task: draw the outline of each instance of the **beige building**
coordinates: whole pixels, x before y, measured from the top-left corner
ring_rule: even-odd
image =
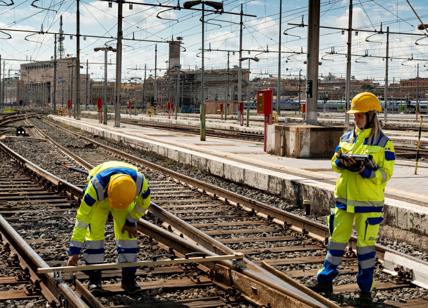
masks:
[[[23,84],[21,80],[17,77],[9,77],[11,78],[7,78],[3,79],[4,86],[3,100],[6,105],[11,105],[22,104],[22,98]]]
[[[21,98],[24,104],[33,104],[40,107],[49,107],[53,99],[53,89],[54,61],[41,61],[37,62],[26,63],[21,65],[21,80],[23,84],[23,89]],[[56,106],[66,106],[68,100],[75,101],[75,85],[73,82],[75,79],[75,74],[76,58],[57,59]],[[80,74],[80,103],[83,105],[86,101],[86,95],[90,96],[90,87],[86,74]]]

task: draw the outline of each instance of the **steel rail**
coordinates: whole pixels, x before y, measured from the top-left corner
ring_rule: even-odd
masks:
[[[24,120],[31,117],[36,116],[36,113],[22,114],[17,113],[19,114],[14,114],[10,116],[6,116],[0,119],[0,127],[13,122],[20,120]]]
[[[250,209],[255,212],[266,216],[271,219],[277,219],[283,224],[284,228],[293,228],[303,233],[306,233],[318,240],[323,236],[327,242],[329,232],[328,227],[320,223],[298,215],[290,213],[272,206],[232,192],[209,183],[198,180],[161,166],[91,139],[57,125],[50,124],[60,129],[78,137],[124,157],[130,160],[144,165],[150,168],[166,174],[177,181],[189,186],[197,188],[204,192],[208,192],[214,196],[222,199],[226,202],[232,202],[236,204]],[[395,268],[401,266],[402,260],[408,260],[406,268],[413,272],[415,279],[411,282],[426,289],[428,285],[428,278],[424,273],[428,272],[428,262],[415,258],[393,250],[380,244],[376,244],[377,257],[384,262],[385,269],[390,273],[396,273]],[[159,217],[173,226],[179,226],[183,234],[193,239],[197,239],[215,251],[222,251],[226,254],[234,253],[232,249],[216,241],[212,241],[212,238],[161,208],[152,202],[149,210]],[[356,252],[356,246],[357,238],[353,235],[349,241]]]
[[[129,119],[122,119],[121,121],[126,124],[130,124],[147,127],[154,127],[159,128],[176,131],[180,131],[189,132],[193,134],[199,134],[199,128],[188,125],[183,125],[164,123],[153,123],[135,120]],[[249,140],[258,141],[262,142],[264,138],[262,134],[238,131],[233,131],[226,129],[216,129],[206,128],[206,134],[209,135],[219,137],[237,138],[242,139]]]
[[[37,165],[28,160],[21,155],[16,152],[2,142],[0,142],[0,148],[1,148],[18,162],[22,166],[33,172],[35,175],[40,177],[49,182],[56,187],[57,191],[58,192],[64,188],[75,196],[79,197],[82,194],[82,190],[77,186],[66,181],[41,168]]]
[[[55,301],[49,304],[62,305],[66,304],[72,307],[88,307],[85,302],[83,302],[79,295],[66,284],[55,278],[53,274],[37,274],[37,268],[44,267],[50,267],[29,245],[12,227],[4,218],[1,214],[0,216],[0,231],[3,235],[16,251],[21,259],[22,258],[28,266],[33,276],[36,276],[38,281],[42,283],[42,293],[46,298],[50,298],[49,292],[55,297]]]

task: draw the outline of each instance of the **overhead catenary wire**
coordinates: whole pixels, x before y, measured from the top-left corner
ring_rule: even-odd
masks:
[[[275,49],[274,44],[278,44],[277,43],[276,39],[271,37],[261,38],[260,33],[269,33],[271,29],[275,29],[275,22],[270,22],[278,20],[278,14],[271,14],[272,10],[268,10],[264,16],[272,15],[272,20],[270,20],[263,18],[259,18],[257,22],[253,23],[258,25],[257,30],[254,25],[248,26],[249,29],[247,35],[248,40],[252,41],[255,46],[266,48],[266,40],[271,39],[269,43],[269,49]],[[186,47],[190,53],[191,52],[195,50],[195,47],[200,48],[198,41],[192,42],[192,38],[200,35],[200,31],[195,31],[190,27],[180,27],[179,32],[181,36],[189,39],[189,43]],[[149,55],[152,43],[144,43],[135,41],[132,45],[139,47],[134,51],[127,52],[128,55],[135,57],[143,52]],[[329,14],[342,7],[341,1],[322,1],[321,4],[326,6],[324,7],[329,9],[324,13]],[[125,17],[124,23],[130,26],[128,35],[126,36],[130,37],[134,29],[136,34],[140,30],[131,25],[137,23],[134,21],[138,19],[134,18],[128,24]],[[362,42],[361,45],[357,47],[355,53],[359,53],[358,50],[363,51],[366,49],[369,49],[370,54],[376,54],[376,48],[368,48]],[[275,61],[270,60],[268,56],[263,60],[263,64],[259,64],[256,66],[266,65],[267,69],[270,69],[270,65],[275,66]],[[405,47],[394,46],[395,54],[400,54],[406,57],[405,51],[406,51]],[[332,39],[329,39],[322,42],[321,48],[329,48],[331,44]],[[190,19],[186,22],[190,25],[193,21],[199,14],[191,12],[193,13],[189,13]],[[222,45],[217,44],[216,47],[225,46],[232,43],[236,36],[231,35],[230,38],[226,41],[226,45]],[[165,32],[163,33],[177,33],[173,28],[169,27],[166,23]],[[91,39],[82,47],[89,51],[90,47],[87,47],[95,41],[95,39]],[[289,46],[295,46],[298,40],[292,40],[288,39],[284,41],[286,41]],[[397,15],[394,9],[394,15],[390,15],[396,19],[392,22],[397,24],[397,20],[401,23],[405,22],[397,18]],[[367,11],[369,6],[371,1],[360,1],[363,3]],[[207,33],[211,33],[215,34],[216,32],[214,28],[208,27]],[[167,57],[166,47],[161,53],[160,57]],[[215,40],[208,40],[211,42],[220,42],[223,44],[221,38],[219,39],[215,38]],[[303,6],[299,6],[301,12],[305,12],[305,6],[301,5]],[[231,2],[225,2],[225,5],[229,3],[234,6],[237,2],[229,1]],[[414,55],[420,54],[421,51],[413,50]],[[159,36],[160,31],[150,31],[154,33]],[[336,60],[339,64],[341,56],[337,56]],[[231,29],[233,34],[234,25],[232,25],[227,29]],[[298,10],[294,12],[296,17],[301,15],[301,13],[297,14]],[[409,19],[402,15],[402,19],[410,21]],[[40,55],[42,55],[42,49],[45,49],[44,45],[40,50]],[[257,43],[255,42],[253,36],[260,41]],[[290,65],[294,65],[296,62],[290,62]],[[287,13],[282,15],[288,15],[289,10],[286,10]],[[169,37],[165,35],[164,38],[171,38],[170,34]],[[134,14],[137,16],[139,16],[136,12],[129,15]],[[188,35],[189,32],[194,34],[191,36]],[[305,36],[303,36],[301,41],[305,40]],[[378,47],[377,51],[381,51],[382,49]],[[333,33],[329,35],[333,38],[334,34]],[[184,28],[188,28],[188,31],[183,30]],[[377,4],[373,4],[372,7],[377,6]],[[148,33],[146,37],[150,36],[152,35]],[[371,29],[371,24],[367,26]],[[175,1],[169,2],[175,4]],[[183,12],[180,15],[180,20],[181,18]],[[164,3],[167,1],[162,1],[160,2]],[[410,55],[410,48],[406,47],[408,48]],[[423,19],[424,14],[421,14]],[[268,21],[268,23],[264,22],[264,21]],[[264,32],[260,32],[261,29]],[[144,33],[143,31],[138,33]],[[45,38],[49,38],[46,35]],[[288,46],[285,46],[286,50]],[[250,3],[251,1],[245,2]],[[264,20],[260,23],[259,21]],[[306,45],[302,43],[303,46]],[[209,65],[214,65],[210,63]],[[339,48],[336,50],[339,51]],[[91,7],[87,7],[88,9]],[[384,24],[386,25],[386,21]],[[92,9],[89,10],[93,11]],[[330,11],[330,13],[327,12]],[[140,15],[143,16],[143,14]],[[179,22],[182,23],[182,21]],[[187,24],[184,25],[187,26]],[[325,68],[321,67],[323,69]]]

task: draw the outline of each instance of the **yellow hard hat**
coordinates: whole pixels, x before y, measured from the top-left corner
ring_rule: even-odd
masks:
[[[116,174],[111,176],[107,191],[109,203],[111,208],[120,209],[126,209],[131,202],[132,202],[135,197],[136,193],[136,185],[132,178],[128,175],[124,174]]]
[[[381,113],[382,109],[379,99],[373,93],[367,92],[363,92],[358,94],[352,99],[351,105],[351,109],[346,113],[350,114],[361,113],[365,113],[371,111],[377,111]]]

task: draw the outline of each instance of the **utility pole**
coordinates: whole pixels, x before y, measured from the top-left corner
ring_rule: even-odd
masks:
[[[349,0],[349,5],[348,30],[347,53],[347,63],[346,74],[345,97],[345,128],[349,128],[349,114],[347,113],[349,106],[351,87],[351,59],[352,37],[352,29],[353,7],[353,0]]]
[[[73,64],[73,60],[71,66],[71,71],[70,86],[70,96],[69,94],[71,102],[73,102],[73,89],[74,91],[73,82],[73,68],[74,70]],[[75,107],[75,104],[74,105]]]
[[[103,97],[103,124],[106,125],[107,125],[108,114],[107,101],[107,71],[108,51],[106,47],[104,50],[104,78]]]
[[[88,89],[89,84],[89,80],[88,63],[88,58],[86,61],[86,86],[85,88],[86,92],[85,90],[86,94],[85,92],[86,100],[85,109],[87,112],[88,108],[89,92]]]
[[[1,70],[2,70],[2,66],[1,61],[2,63],[1,54],[0,56],[0,112],[2,112],[4,107],[4,103],[2,98],[3,92],[2,90],[3,84],[2,76],[3,77]]]
[[[309,0],[309,15],[308,38],[307,68],[307,86],[306,121],[307,124],[317,124],[317,111],[318,89],[318,77],[319,55],[319,40],[320,18],[320,0]]]
[[[146,78],[146,65],[145,63],[144,70],[144,75],[143,86],[143,90],[142,94],[143,100],[141,108],[142,109],[141,112],[143,112],[143,105],[144,107],[146,102],[145,98],[145,94]]]
[[[200,119],[201,123],[200,132],[200,140],[202,141],[206,141],[206,129],[205,108],[205,102],[204,85],[205,87],[204,78],[204,52],[205,46],[204,48],[205,40],[205,1],[203,1],[202,4],[202,21],[201,19],[202,27],[202,57],[201,78],[201,91],[200,112]]]
[[[241,4],[240,19],[240,30],[239,49],[239,56],[238,63],[239,61],[238,76],[238,104],[240,104],[242,100],[242,60],[241,62],[242,54],[242,50],[243,30],[243,4]],[[242,126],[242,119],[240,119],[240,122]],[[242,117],[242,113],[240,116]]]
[[[298,86],[299,90],[298,97],[299,107],[300,109],[301,103],[301,73],[302,69],[300,69],[299,72],[299,82]]]
[[[249,92],[250,88],[250,77],[246,88],[246,95],[247,107],[246,112],[247,110],[246,117],[246,126],[249,127],[249,120],[250,110],[249,112],[250,104],[250,99],[249,101],[250,96]],[[249,57],[248,60],[248,67],[249,75],[250,76],[251,70],[250,65],[251,67],[251,61]]]
[[[420,111],[419,100],[419,63],[417,63],[417,67],[416,88],[416,108],[415,110],[416,120],[418,120],[418,115]]]
[[[387,119],[387,115],[388,111],[387,106],[388,108],[388,86],[389,62],[389,26],[387,27],[386,46],[386,55],[385,62],[386,60],[385,67],[385,77],[384,96],[384,121],[386,125]]]
[[[120,109],[121,87],[121,80],[122,58],[122,42],[123,34],[122,30],[123,14],[123,0],[118,0],[118,22],[117,31],[116,66],[116,74],[115,97],[115,120],[114,127],[120,127]]]
[[[52,105],[53,113],[56,114],[56,94],[57,76],[57,36],[55,33],[54,38],[54,53],[53,70],[54,68],[53,77],[53,92]]]
[[[180,68],[178,65],[177,69],[176,80],[176,85],[175,102],[175,120],[177,120],[178,116],[179,95],[180,77]]]
[[[158,93],[157,88],[157,44],[155,44],[155,64],[154,81],[154,102],[156,105],[157,108]]]
[[[230,94],[229,83],[230,85],[230,53],[228,50],[227,55],[227,85],[226,89],[227,89],[226,97],[226,101],[224,111],[224,120],[228,119],[227,118],[228,113],[228,109]]]
[[[2,96],[1,94],[1,100],[3,106],[5,103],[5,60],[3,60],[3,79],[1,92]]]
[[[281,88],[281,63],[282,35],[282,0],[280,0],[279,9],[279,37],[278,58],[278,71],[277,90],[276,111],[279,117],[280,113],[280,108]]]
[[[59,55],[61,60],[64,56],[64,45],[63,40],[64,42],[63,27],[63,23],[62,14],[60,17],[60,22],[59,45]]]
[[[80,0],[77,0],[76,25],[77,30],[76,37],[76,74],[75,99],[76,108],[75,109],[76,114],[75,117],[78,120],[80,120]]]

